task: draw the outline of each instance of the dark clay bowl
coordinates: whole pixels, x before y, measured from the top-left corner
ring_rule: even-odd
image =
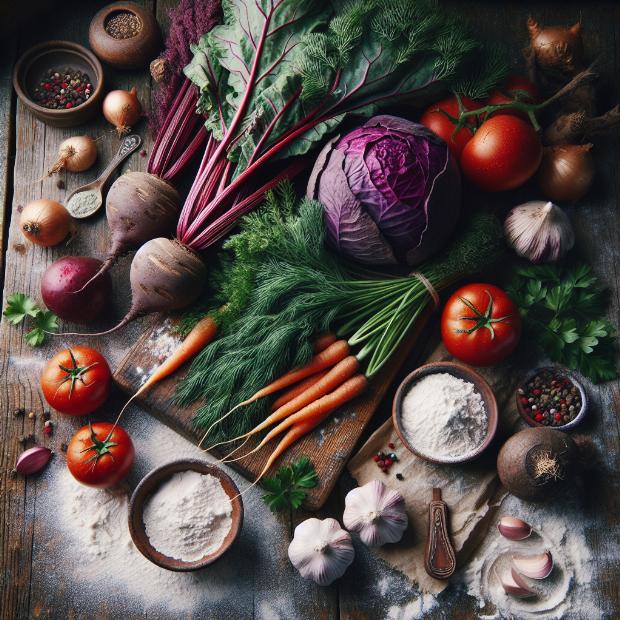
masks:
[[[219,468],[201,460],[187,459],[171,462],[153,470],[143,478],[134,491],[130,499],[128,524],[131,537],[138,550],[149,560],[162,568],[174,571],[191,571],[203,568],[213,563],[225,553],[233,543],[240,532],[243,522],[243,504],[237,487],[231,478]],[[232,524],[229,532],[219,549],[199,560],[188,562],[166,556],[152,546],[146,533],[143,518],[143,511],[146,503],[162,483],[167,480],[175,473],[189,470],[195,471],[203,474],[209,474],[218,478],[224,490],[231,500],[232,506]]]
[[[393,402],[392,417],[395,429],[402,443],[413,453],[424,460],[435,463],[448,464],[467,462],[476,459],[490,445],[496,433],[498,420],[498,411],[496,399],[491,388],[484,378],[466,366],[460,364],[448,362],[437,362],[423,365],[408,375],[402,382],[398,388]],[[473,384],[482,397],[488,417],[488,423],[487,434],[483,442],[476,450],[461,457],[433,457],[419,452],[407,441],[401,422],[402,401],[412,385],[423,377],[437,373],[447,373]]]
[[[517,410],[521,417],[532,427],[544,427],[562,431],[570,430],[580,424],[586,416],[588,409],[588,399],[586,391],[574,373],[565,368],[559,367],[539,367],[528,373],[520,384],[515,393]],[[520,395],[518,390],[531,381],[531,379],[544,370],[552,371],[568,379],[576,387],[580,394],[582,405],[575,418],[571,421],[565,424],[557,426],[545,425],[535,420],[526,412],[524,407],[520,400]]]
[[[38,118],[47,124],[58,127],[70,127],[85,123],[100,111],[103,94],[103,70],[100,62],[93,53],[77,43],[53,40],[42,43],[27,50],[16,63],[13,75],[13,85],[21,102]],[[91,97],[81,105],[70,109],[49,109],[34,103],[33,92],[44,73],[51,68],[61,68],[67,66],[85,72],[90,77],[93,88]]]
[[[100,59],[119,69],[138,69],[146,66],[155,58],[160,50],[162,43],[161,31],[154,15],[151,11],[133,2],[116,2],[105,7],[98,12],[92,20],[89,29],[89,44]],[[106,27],[109,19],[116,14],[126,12],[134,14],[139,20],[141,25],[139,32],[131,38],[121,39],[115,38],[107,32]]]

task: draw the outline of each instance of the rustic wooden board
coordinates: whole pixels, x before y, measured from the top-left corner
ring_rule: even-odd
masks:
[[[330,494],[349,457],[406,357],[410,354],[431,313],[426,311],[387,365],[373,378],[365,395],[332,414],[327,421],[288,450],[281,460],[282,464],[291,463],[304,454],[310,458],[317,472],[319,484],[309,492],[304,507],[309,510],[317,510],[322,507]],[[192,421],[195,411],[202,403],[186,408],[175,406],[172,401],[177,383],[187,371],[183,371],[162,382],[153,389],[136,399],[138,403],[171,427],[194,441],[200,441],[202,433],[194,428]],[[161,319],[156,319],[152,328],[143,335],[121,363],[114,374],[114,379],[121,389],[130,394],[134,393],[145,379],[144,371],[153,368],[161,361],[153,349],[153,343],[173,328],[170,323],[165,331],[161,328]],[[246,458],[230,464],[250,480],[254,480],[260,473],[273,448],[269,445]],[[257,442],[248,442],[248,448],[253,448]]]

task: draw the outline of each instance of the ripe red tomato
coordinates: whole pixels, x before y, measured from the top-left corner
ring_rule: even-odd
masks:
[[[499,363],[515,350],[521,334],[521,319],[518,308],[503,290],[491,284],[476,283],[466,285],[455,292],[448,300],[444,308],[441,320],[441,333],[443,342],[450,354],[467,363],[477,366],[486,366]]]
[[[542,158],[542,145],[538,135],[530,123],[513,115],[501,114],[488,119],[482,124],[473,137],[465,146],[461,155],[461,169],[468,179],[483,190],[490,192],[504,191],[516,188],[526,182],[537,170]]]
[[[539,101],[540,97],[539,91],[536,85],[527,78],[519,75],[513,75],[508,77],[505,83],[500,89],[492,91],[485,103],[494,105],[508,103],[517,100],[529,103],[533,103]],[[526,119],[528,118],[527,114],[521,111],[509,109],[494,113],[494,115],[501,114],[511,114]]]
[[[66,455],[68,468],[73,476],[80,482],[86,485],[101,488],[107,488],[115,485],[125,478],[133,464],[135,451],[132,440],[125,430],[108,422],[98,422],[81,428],[73,436],[68,446]]]
[[[452,155],[458,160],[464,147],[473,136],[473,129],[475,126],[475,121],[472,117],[465,127],[463,127],[454,135],[455,124],[447,115],[457,118],[459,114],[458,103],[456,97],[449,97],[438,102],[430,106],[422,115],[420,119],[420,123],[432,131],[446,142]],[[462,97],[461,99],[465,110],[474,110],[480,107],[478,103],[468,98]]]
[[[48,362],[41,376],[40,383],[45,398],[49,405],[62,413],[79,416],[91,413],[103,404],[109,395],[111,380],[111,372],[106,360],[99,352],[91,348],[79,346],[61,351]]]

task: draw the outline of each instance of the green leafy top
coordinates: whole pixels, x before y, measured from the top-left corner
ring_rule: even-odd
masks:
[[[607,302],[606,293],[600,286],[597,278],[588,265],[582,263],[565,267],[557,264],[533,266],[517,269],[508,292],[520,308],[528,336],[553,360],[580,372],[596,383],[617,378],[615,332],[605,317]]]
[[[318,482],[316,471],[308,458],[304,456],[290,466],[281,466],[274,477],[263,479],[262,484],[267,492],[262,499],[273,513],[287,507],[295,509],[299,508],[305,499],[307,490],[316,486]]]
[[[504,76],[507,66],[466,33],[462,20],[448,16],[430,0],[363,0],[330,2],[326,0],[223,0],[224,23],[205,35],[193,48],[194,56],[184,72],[200,90],[199,108],[206,116],[206,126],[219,141],[229,132],[235,116],[234,139],[227,143],[228,158],[238,163],[233,177],[239,174],[271,146],[278,144],[276,158],[282,158],[305,153],[330,132],[350,113],[370,116],[383,106],[404,97],[420,106],[426,105],[446,90],[460,88],[463,94],[481,96]]]
[[[7,305],[3,314],[12,325],[17,325],[30,316],[32,328],[25,336],[27,344],[34,347],[40,346],[45,340],[46,333],[54,331],[58,329],[58,321],[56,316],[51,312],[40,308],[33,299],[22,293],[15,293],[7,297]]]

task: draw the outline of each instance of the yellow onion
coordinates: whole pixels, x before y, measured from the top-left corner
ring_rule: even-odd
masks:
[[[67,238],[71,230],[72,222],[71,217],[65,207],[56,201],[45,199],[40,199],[31,202],[23,208],[20,217],[19,226],[24,236],[33,243],[45,247],[50,247],[58,244]]]
[[[91,136],[75,136],[65,140],[60,144],[58,158],[48,173],[49,176],[64,169],[70,172],[82,172],[87,170],[95,163],[97,156],[96,142]]]
[[[557,202],[575,202],[584,196],[590,187],[594,176],[594,163],[590,151],[593,144],[574,145],[564,144],[544,149],[542,161],[538,173],[538,180],[541,190],[547,199]]]
[[[103,114],[107,121],[114,125],[119,136],[121,136],[129,132],[132,126],[136,124],[142,115],[142,107],[138,98],[135,87],[129,91],[123,90],[114,90],[108,93],[103,102]]]

